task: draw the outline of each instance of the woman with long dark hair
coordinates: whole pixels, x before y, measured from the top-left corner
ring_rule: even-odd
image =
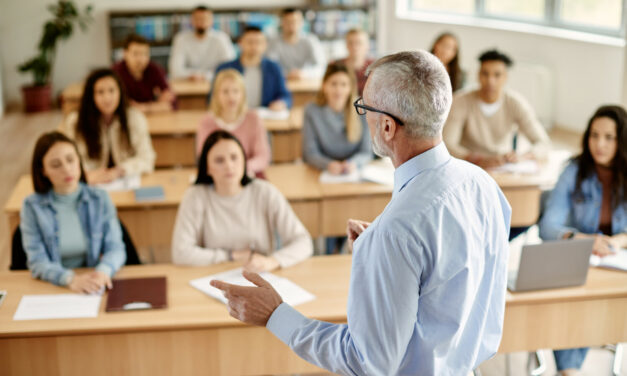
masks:
[[[574,158],[564,170],[549,198],[539,225],[541,237],[546,240],[577,238],[594,238],[593,253],[603,257],[618,249],[627,247],[627,113],[624,108],[614,105],[607,105],[599,108],[591,118],[583,137],[581,154]],[[580,368],[588,348],[554,351],[558,370],[564,375],[568,375]]]
[[[235,136],[225,130],[217,130],[208,136],[203,145],[198,162],[198,174],[195,184],[186,191],[178,210],[172,241],[172,259],[175,264],[196,265],[207,265],[230,261],[240,262],[247,270],[258,272],[268,271],[293,265],[311,256],[314,250],[311,238],[283,195],[267,181],[260,179],[251,179],[246,173],[246,159],[243,147]]]
[[[125,263],[126,255],[121,229],[115,208],[106,192],[86,185],[85,175],[75,143],[60,132],[51,132],[43,135],[37,140],[32,159],[32,177],[35,193],[27,197],[24,201],[20,215],[20,228],[23,246],[27,257],[27,265],[34,277],[83,293],[94,293],[105,287],[111,287],[111,277]],[[76,273],[72,269],[85,267],[94,268],[92,271]]]
[[[115,73],[110,69],[99,69],[92,72],[86,80],[81,101],[79,112],[70,114],[63,125],[63,132],[76,141],[79,152],[83,159],[89,183],[93,184],[108,182],[126,175],[138,174],[150,172],[154,169],[155,154],[151,142],[146,119],[142,112],[129,106],[121,82]]]
[[[454,92],[462,88],[465,83],[465,74],[460,67],[459,62],[459,42],[456,36],[449,32],[444,32],[437,37],[432,46],[430,52],[436,56],[444,65],[449,75],[453,92]]]

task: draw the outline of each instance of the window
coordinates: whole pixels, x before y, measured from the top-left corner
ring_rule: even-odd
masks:
[[[431,13],[444,13],[475,17],[518,22],[594,33],[617,37],[623,37],[625,28],[625,18],[623,12],[626,0],[396,0],[405,6],[404,10]]]

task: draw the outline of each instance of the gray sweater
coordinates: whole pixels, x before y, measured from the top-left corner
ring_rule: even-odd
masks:
[[[327,106],[320,106],[312,102],[305,109],[303,135],[303,157],[305,162],[323,171],[332,160],[346,160],[354,162],[359,168],[371,161],[373,156],[369,131],[365,118],[361,115],[360,119],[362,126],[362,137],[358,142],[352,143],[347,139],[345,117],[343,112],[338,113]]]

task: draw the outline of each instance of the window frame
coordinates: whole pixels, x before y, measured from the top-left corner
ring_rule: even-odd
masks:
[[[530,18],[522,16],[494,14],[486,12],[486,0],[474,0],[474,12],[470,13],[460,13],[448,11],[419,8],[414,8],[411,4],[411,0],[397,0],[397,14],[403,14],[405,18],[411,18],[411,13],[415,14],[447,16],[448,15],[463,22],[457,22],[455,23],[476,24],[476,20],[482,20],[495,21],[497,24],[502,22],[543,27],[597,35],[625,40],[627,1],[622,0],[622,12],[620,25],[618,29],[606,28],[583,24],[568,22],[562,19],[560,10],[563,0],[544,0],[544,12],[542,18]]]

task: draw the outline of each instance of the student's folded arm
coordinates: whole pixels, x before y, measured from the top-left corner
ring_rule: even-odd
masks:
[[[326,156],[321,152],[318,139],[315,128],[315,122],[317,121],[311,112],[306,109],[304,117],[303,134],[303,158],[305,162],[321,170],[325,170],[328,164],[334,160]]]
[[[455,96],[450,112],[442,131],[443,139],[448,150],[455,158],[465,159],[471,155],[471,151],[461,145],[461,142],[465,123],[468,115],[466,109],[466,104],[460,101],[459,96]],[[456,104],[455,100],[459,101]]]
[[[263,126],[261,119],[257,116],[255,116],[255,125],[254,127],[256,135],[253,147],[252,157],[247,162],[248,171],[259,172],[266,170],[270,163],[271,157],[271,152],[268,139],[267,132]]]
[[[544,208],[542,216],[539,223],[540,237],[545,240],[555,240],[562,239],[564,235],[571,232],[576,234],[577,230],[568,223],[571,215],[572,207],[572,196],[574,191],[577,171],[578,169],[576,164],[571,162],[561,174],[557,183],[551,192]]]
[[[27,265],[33,277],[62,286],[67,286],[74,276],[74,272],[70,269],[66,269],[59,263],[52,262],[48,256],[43,237],[36,219],[36,215],[31,203],[25,200],[20,213],[20,229],[22,237],[22,244],[27,257]]]
[[[215,249],[205,248],[200,245],[204,237],[202,232],[203,214],[204,216],[203,204],[195,191],[195,187],[191,187],[186,193],[179,207],[173,232],[172,247],[172,261],[174,264],[195,266],[201,266],[214,264],[229,261],[229,254],[228,250],[216,248]]]
[[[102,247],[102,256],[95,270],[101,271],[111,277],[126,263],[126,248],[123,241],[122,232],[116,209],[112,203],[107,193],[102,191],[102,200],[101,214],[105,219],[105,225],[103,230]]]
[[[362,245],[354,255],[347,311],[348,324],[334,324],[306,318],[284,302],[274,312],[265,326],[302,358],[318,366],[342,375],[386,375],[397,374],[414,331],[418,306],[420,273],[415,269],[416,261],[407,257],[408,243],[388,233],[379,235],[371,233],[363,234]],[[363,243],[369,243],[366,249]]]
[[[308,232],[294,212],[285,197],[273,185],[268,185],[268,190],[267,209],[269,213],[268,217],[271,221],[272,226],[277,232],[283,247],[272,254],[272,255],[279,263],[282,268],[288,267],[300,262],[310,257],[313,253],[313,242]]]
[[[128,122],[130,137],[130,141],[135,153],[133,157],[127,159],[120,164],[123,169],[126,175],[140,174],[152,172],[154,168],[156,156],[151,141],[146,117],[139,111],[132,109],[128,111]]]
[[[550,148],[550,139],[546,131],[537,118],[535,112],[529,103],[523,98],[519,98],[515,102],[517,117],[517,123],[521,132],[532,144],[532,152],[535,157],[539,159],[544,159],[547,155]]]

